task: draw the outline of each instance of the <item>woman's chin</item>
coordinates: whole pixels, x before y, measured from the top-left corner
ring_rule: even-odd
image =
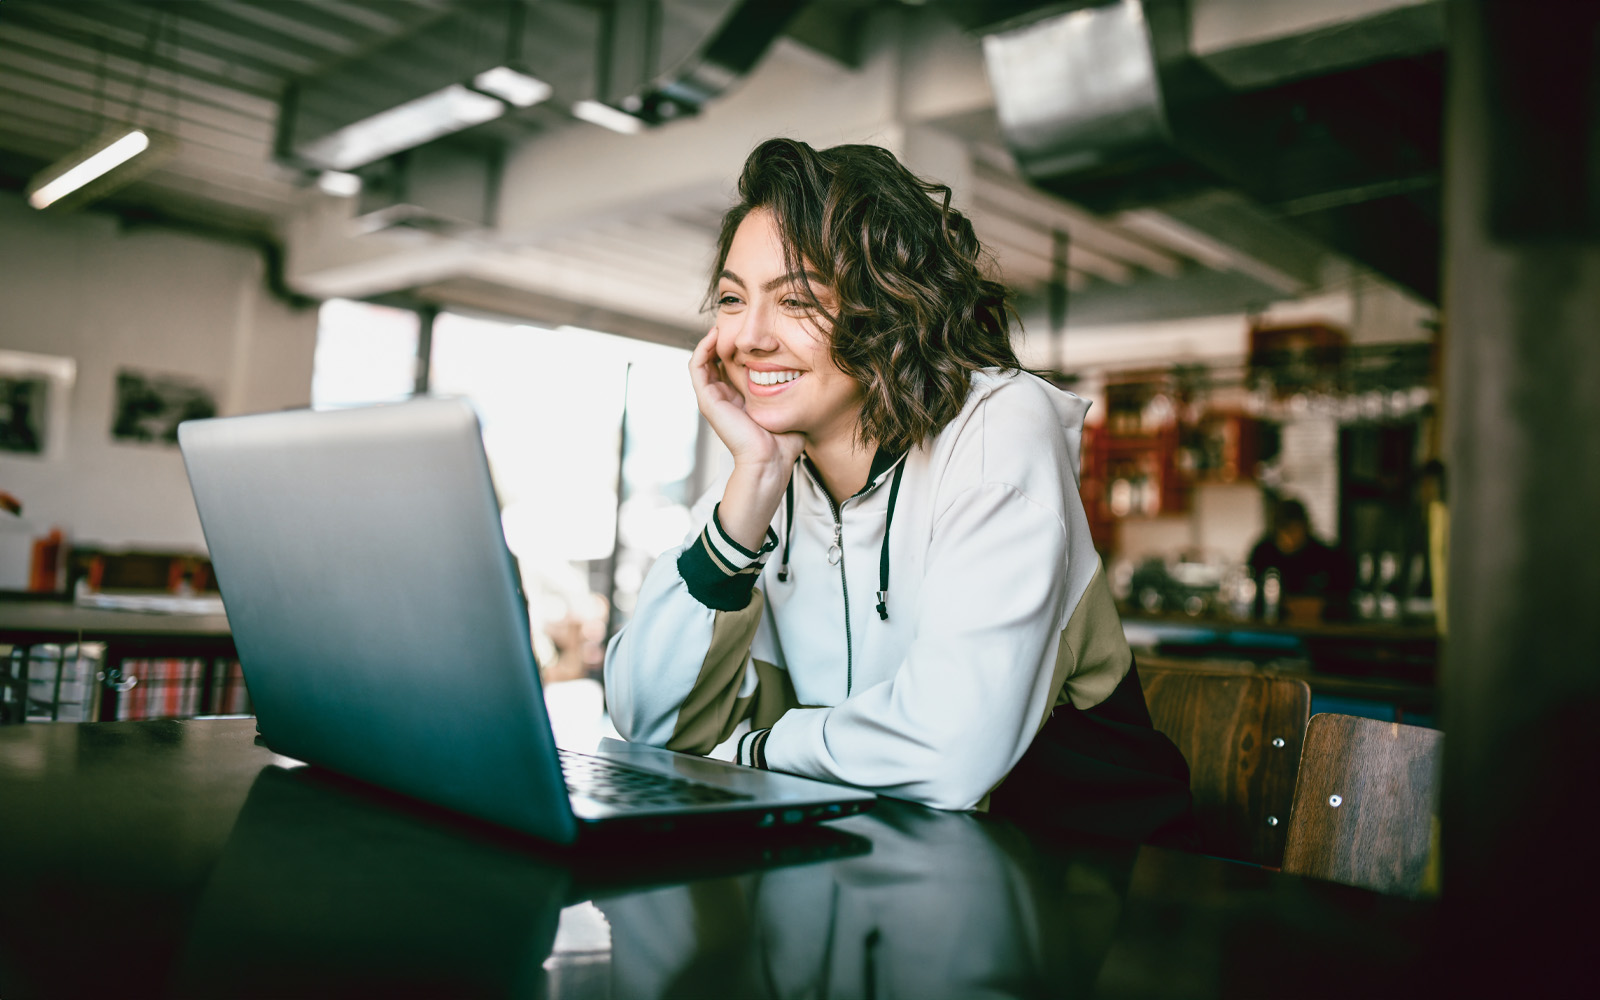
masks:
[[[793,420],[782,415],[777,414],[756,412],[751,417],[757,425],[773,434],[781,434],[794,432],[799,429],[794,425]]]

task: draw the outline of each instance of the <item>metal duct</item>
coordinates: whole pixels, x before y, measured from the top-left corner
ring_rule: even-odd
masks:
[[[602,86],[598,99],[649,126],[698,113],[709,101],[721,95],[738,79],[748,73],[807,0],[745,0],[725,6],[720,17],[689,49],[663,72],[657,73],[654,36],[662,22],[662,4],[656,0],[616,0],[609,16],[602,51]]]
[[[1183,0],[1112,0],[995,31],[984,37],[985,58],[1004,135],[1022,171],[1037,185],[1102,213],[1168,203],[1220,188],[1239,190],[1274,215],[1433,301],[1439,297],[1439,121],[1442,114],[1442,53],[1416,55],[1416,30],[1406,37],[1407,55],[1247,90],[1232,88],[1189,51],[1188,7]],[[1406,16],[1425,33],[1438,8],[1425,4]]]

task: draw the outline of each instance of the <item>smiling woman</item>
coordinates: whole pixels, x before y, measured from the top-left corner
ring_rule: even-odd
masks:
[[[689,359],[699,410],[733,455],[733,469],[695,508],[696,531],[673,558],[656,562],[640,593],[635,615],[607,650],[606,683],[614,724],[629,739],[867,788],[948,809],[988,808],[1061,828],[1134,839],[1182,839],[1189,819],[1187,768],[1175,747],[1153,730],[1077,492],[1078,450],[1086,402],[1020,369],[1012,348],[1004,287],[984,275],[981,248],[946,187],[917,179],[882,148],[849,145],[821,151],[781,138],[760,145],[745,163],[738,204],[725,217],[711,289],[716,321]]]

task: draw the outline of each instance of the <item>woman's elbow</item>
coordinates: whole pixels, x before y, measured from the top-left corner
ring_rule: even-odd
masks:
[[[995,769],[984,762],[966,759],[957,754],[936,754],[929,760],[923,778],[905,783],[900,790],[888,792],[929,807],[946,811],[970,811],[979,805],[1004,774],[990,773]]]

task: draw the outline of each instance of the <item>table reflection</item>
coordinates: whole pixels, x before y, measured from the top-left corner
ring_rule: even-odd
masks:
[[[431,819],[414,815],[310,770],[262,769],[197,903],[189,938],[179,957],[173,994],[196,997],[416,996],[485,997],[542,995],[542,961],[548,956],[571,877],[562,866]]]
[[[887,801],[867,816],[778,838],[745,834],[719,840],[602,842],[576,853],[545,852],[525,840],[429,815],[309,769],[263,768],[198,899],[171,985],[175,995],[298,996],[378,995],[589,997],[740,996],[1050,996],[1089,992],[1119,918],[1135,848],[1045,850],[1009,824]]]
[[[972,815],[943,813],[884,800],[873,813],[839,825],[871,841],[871,853],[810,869],[784,869],[604,898],[597,904],[611,928],[611,995],[644,997],[1057,996],[1088,995],[1116,928],[1136,848],[1122,847],[1043,850],[1014,826]]]

